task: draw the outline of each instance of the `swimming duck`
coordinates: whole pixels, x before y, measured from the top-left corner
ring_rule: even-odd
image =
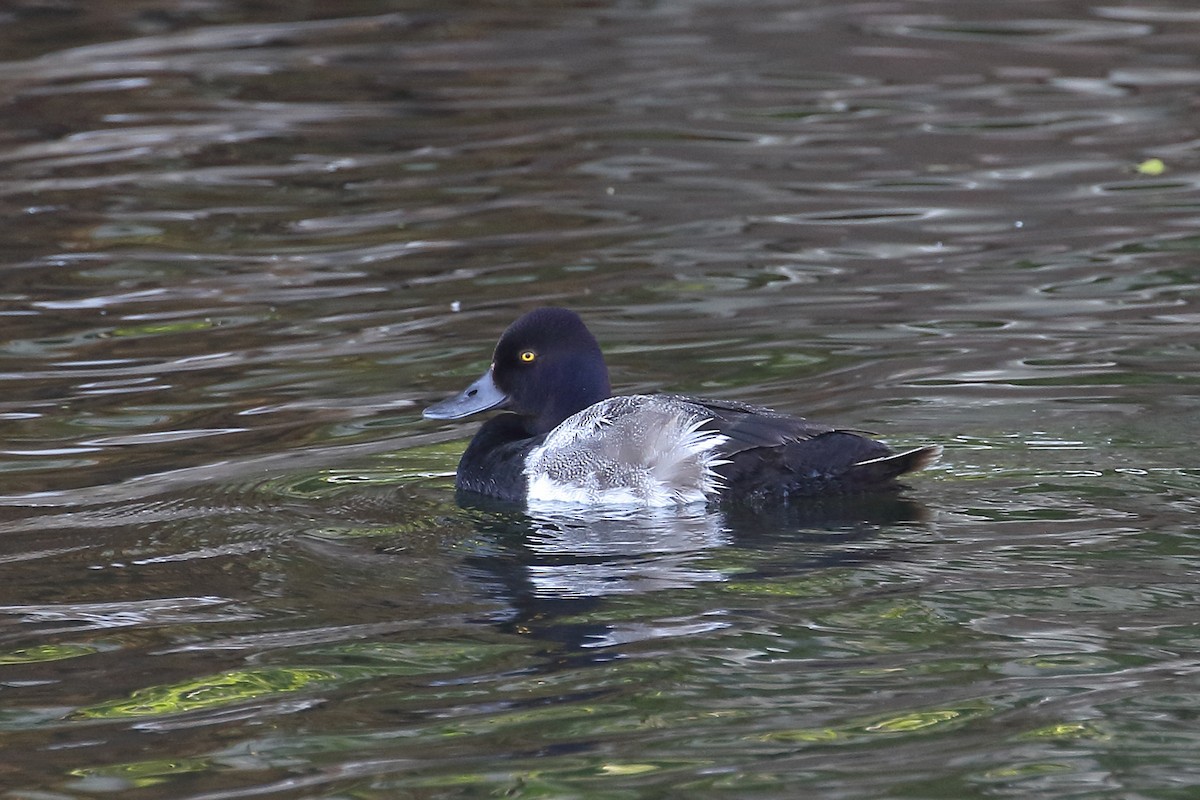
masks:
[[[457,467],[457,488],[510,501],[562,501],[573,504],[663,506],[713,501],[758,502],[897,489],[896,477],[930,466],[940,455],[941,447],[929,446],[897,452],[860,432],[834,428],[754,405],[670,394],[613,396],[601,348],[578,314],[565,308],[541,307],[520,317],[501,335],[488,370],[460,394],[431,406],[422,413],[426,419],[451,420],[494,409],[504,411],[485,422],[465,450]]]

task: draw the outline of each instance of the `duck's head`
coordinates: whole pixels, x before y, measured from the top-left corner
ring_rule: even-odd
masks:
[[[506,329],[496,346],[490,368],[460,394],[425,409],[423,416],[429,419],[457,419],[492,409],[506,409],[520,416],[530,434],[537,435],[550,431],[569,416],[611,395],[607,369],[599,345],[577,314],[565,308],[542,307],[523,315]]]

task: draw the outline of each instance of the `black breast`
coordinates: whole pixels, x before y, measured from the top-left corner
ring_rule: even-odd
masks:
[[[527,481],[524,471],[525,459],[528,452],[544,440],[544,436],[531,437],[519,417],[509,412],[494,417],[483,424],[463,453],[457,470],[456,485],[458,489],[477,493],[504,500],[523,501],[527,493]]]

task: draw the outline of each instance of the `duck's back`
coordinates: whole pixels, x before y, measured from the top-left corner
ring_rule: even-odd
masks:
[[[940,448],[928,447],[897,453],[887,446],[857,431],[837,429],[760,407],[733,402],[705,400],[699,402],[713,415],[706,427],[722,434],[726,440],[717,448],[724,463],[716,468],[725,486],[724,496],[732,500],[752,502],[775,499],[891,490],[897,487],[896,477],[929,466],[940,454]]]
[[[837,429],[753,405],[673,395],[633,395],[608,398],[572,416],[531,447],[524,458],[528,500],[557,500],[585,504],[629,504],[653,506],[716,500],[753,503],[803,497],[896,489],[895,477],[925,466],[937,457],[938,448],[926,448],[897,454],[885,445],[857,432]]]

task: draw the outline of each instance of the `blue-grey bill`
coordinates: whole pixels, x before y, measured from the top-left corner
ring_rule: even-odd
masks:
[[[508,397],[494,384],[490,369],[459,394],[430,406],[423,411],[423,417],[427,419],[449,420],[462,418],[477,413],[500,407],[508,401]]]

